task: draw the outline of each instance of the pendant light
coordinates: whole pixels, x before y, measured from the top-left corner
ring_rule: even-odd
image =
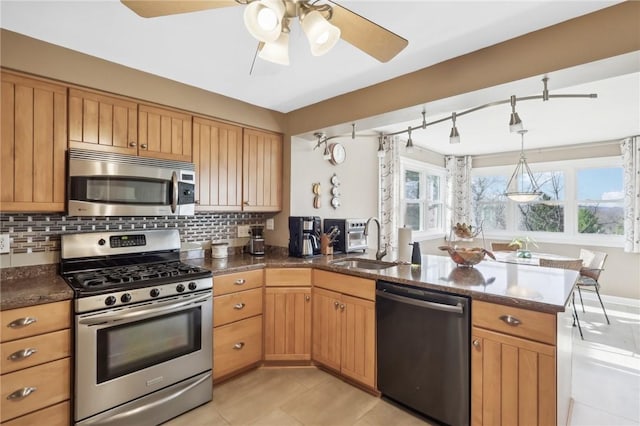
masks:
[[[452,121],[452,128],[450,134],[450,141],[449,139],[450,144],[455,144],[460,143],[460,136],[458,130],[456,126],[456,121],[457,113],[453,112],[451,117]]]
[[[517,132],[521,135],[521,151],[519,161],[507,185],[504,195],[513,201],[520,203],[529,202],[533,201],[539,198],[542,194],[536,181],[526,161],[526,158],[524,152],[524,136],[528,131],[523,129]]]
[[[407,132],[408,132],[408,139],[405,148],[406,148],[406,152],[409,153],[413,152],[414,148],[413,142],[411,136],[412,129],[409,125]]]
[[[515,110],[516,100],[516,96],[512,95],[510,98],[510,102],[512,110],[510,117],[509,126],[510,132],[518,132],[524,129],[523,124],[518,114]]]

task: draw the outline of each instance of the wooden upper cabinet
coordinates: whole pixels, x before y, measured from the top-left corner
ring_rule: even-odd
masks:
[[[66,87],[51,83],[2,71],[1,112],[1,128],[0,150],[2,161],[0,172],[0,210],[5,212],[18,211],[64,211],[65,185],[65,155],[67,136],[67,108]]]
[[[138,103],[126,98],[90,91],[71,88],[69,92],[69,147],[82,149],[192,162],[192,119],[191,115],[175,110]]]
[[[283,144],[282,136],[278,134],[251,129],[244,129],[243,144],[243,211],[280,211],[282,207],[282,166]]]
[[[242,128],[240,127],[198,117],[194,117],[193,126],[193,160],[196,166],[196,198],[197,202],[196,211],[240,211],[242,207]]]
[[[179,111],[140,104],[138,111],[138,155],[142,156],[191,162],[192,158],[192,116]]]
[[[69,147],[124,154],[137,155],[138,151],[138,116],[137,103],[127,99],[71,88],[69,92]]]

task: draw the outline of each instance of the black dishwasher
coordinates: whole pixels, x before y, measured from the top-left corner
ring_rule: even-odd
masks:
[[[378,389],[387,397],[442,423],[458,426],[470,424],[470,311],[471,301],[467,297],[448,294],[378,280],[376,290],[377,356]]]

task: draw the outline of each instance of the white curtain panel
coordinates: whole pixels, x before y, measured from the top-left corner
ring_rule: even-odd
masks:
[[[623,140],[621,145],[623,161],[624,177],[624,251],[632,253],[640,253],[640,145],[639,141],[640,137],[636,136]]]
[[[471,156],[445,156],[445,167],[447,171],[447,187],[446,202],[447,210],[445,218],[449,224],[453,225],[457,223],[470,223],[471,217],[470,213],[471,207],[471,173],[472,165]]]
[[[384,144],[384,149],[385,153],[384,157],[379,159],[379,217],[381,221],[381,243],[389,245],[389,250],[393,249],[397,247],[397,237],[396,232],[398,220],[399,208],[399,184],[400,180],[399,153],[400,140],[398,136],[385,137]]]

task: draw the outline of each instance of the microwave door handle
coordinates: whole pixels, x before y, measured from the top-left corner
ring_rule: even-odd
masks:
[[[174,213],[176,212],[178,200],[178,180],[176,172],[174,172],[176,171],[172,172],[172,179],[171,177],[172,185],[172,193],[171,208],[171,212]]]

